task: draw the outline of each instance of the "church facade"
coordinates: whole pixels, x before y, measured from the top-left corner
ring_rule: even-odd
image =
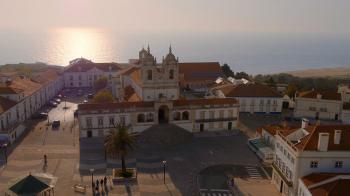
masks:
[[[120,71],[118,75],[114,77],[112,87],[113,93],[117,101],[113,103],[90,103],[78,105],[78,115],[80,127],[80,133],[81,137],[102,137],[107,135],[115,123],[122,123],[128,126],[130,132],[141,132],[155,125],[165,123],[170,123],[182,128],[190,132],[212,131],[223,130],[231,130],[236,127],[239,116],[239,105],[237,100],[233,98],[193,99],[187,99],[180,96],[179,75],[179,62],[173,53],[171,46],[167,55],[158,64],[156,58],[151,54],[149,46],[147,50],[143,49],[139,52],[139,58],[130,60],[129,66]]]

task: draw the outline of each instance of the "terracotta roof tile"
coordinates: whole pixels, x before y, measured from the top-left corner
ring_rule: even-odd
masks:
[[[9,109],[16,105],[18,103],[12,100],[8,99],[7,99],[3,97],[0,96],[0,114],[4,113],[5,112]]]
[[[95,63],[87,61],[79,61],[68,66],[65,70],[65,71],[70,72],[85,72],[94,68],[107,72],[110,71],[118,71],[121,69],[118,63]]]
[[[221,87],[219,86],[215,88],[220,90],[228,97],[281,97],[281,95],[276,91],[270,87],[265,85],[253,83],[250,83],[246,84],[242,84],[238,85],[226,84],[222,85]]]
[[[350,151],[350,125],[340,124],[338,125],[323,125],[309,126],[307,130],[310,134],[303,138],[300,143],[296,144],[296,147],[302,150],[311,151],[316,151],[318,146],[318,143],[319,133],[329,133],[329,136],[328,151]],[[336,130],[341,130],[341,139],[340,144],[334,144],[334,131]]]
[[[23,92],[23,90],[21,89],[15,88],[8,86],[0,86],[0,94],[17,94]]]
[[[236,99],[232,98],[214,98],[212,99],[195,99],[189,100],[183,99],[173,100],[174,106],[193,105],[213,105],[230,104],[238,104],[238,102]]]
[[[134,102],[141,101],[140,97],[137,94],[134,90],[132,86],[130,85],[124,88],[124,100],[128,102]]]
[[[186,63],[179,63],[179,74],[184,76],[183,80],[188,81],[209,80],[213,81],[217,78],[223,75],[222,74],[222,73],[220,65],[218,62],[194,62],[188,63],[184,62]]]
[[[314,90],[310,91],[304,92],[299,93],[298,97],[305,98],[310,98],[315,99],[317,98],[317,94],[321,94],[322,95],[321,99],[330,100],[341,100],[341,94],[336,92],[322,91],[324,92],[319,91],[315,91]]]
[[[334,180],[309,189],[309,190],[313,196],[333,196],[348,195],[348,188],[350,184],[350,179],[344,179],[338,178],[340,179],[334,179]],[[324,181],[340,175],[345,175],[350,177],[350,173],[313,173],[308,175],[301,178],[301,179],[306,186],[309,187],[316,184],[320,183]]]
[[[14,77],[11,82],[7,87],[12,88],[14,92],[20,93],[18,92],[24,93],[25,96],[28,96],[32,94],[41,88],[42,85],[32,80],[25,77]]]

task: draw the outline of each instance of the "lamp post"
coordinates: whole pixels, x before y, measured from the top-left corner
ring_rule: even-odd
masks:
[[[167,164],[166,160],[164,160],[162,161],[163,171],[163,182],[165,185],[165,176],[166,166],[166,162]]]
[[[5,164],[6,163],[7,165],[7,145],[9,144],[5,143],[1,146],[4,148]]]
[[[93,178],[94,170],[92,167],[90,170],[91,175],[91,179],[92,191],[94,191],[94,185],[93,187],[94,183]]]

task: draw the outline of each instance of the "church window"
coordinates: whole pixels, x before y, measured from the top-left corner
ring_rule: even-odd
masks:
[[[182,120],[189,120],[189,112],[188,111],[184,111],[182,114]]]
[[[152,80],[152,70],[147,70],[147,78],[148,80]]]
[[[174,70],[170,70],[169,73],[169,79],[174,79]]]
[[[137,122],[141,123],[139,122],[145,122],[145,115],[141,113],[142,114],[138,114],[137,118]]]

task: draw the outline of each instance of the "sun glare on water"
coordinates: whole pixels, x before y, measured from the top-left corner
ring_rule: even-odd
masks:
[[[111,53],[112,49],[109,33],[102,29],[84,28],[61,28],[53,30],[55,35],[51,42],[52,42],[49,47],[51,58],[50,58],[52,62],[60,62],[61,65],[66,65],[72,60],[76,58],[83,57],[95,61],[103,61],[109,59],[110,62],[113,58]]]

